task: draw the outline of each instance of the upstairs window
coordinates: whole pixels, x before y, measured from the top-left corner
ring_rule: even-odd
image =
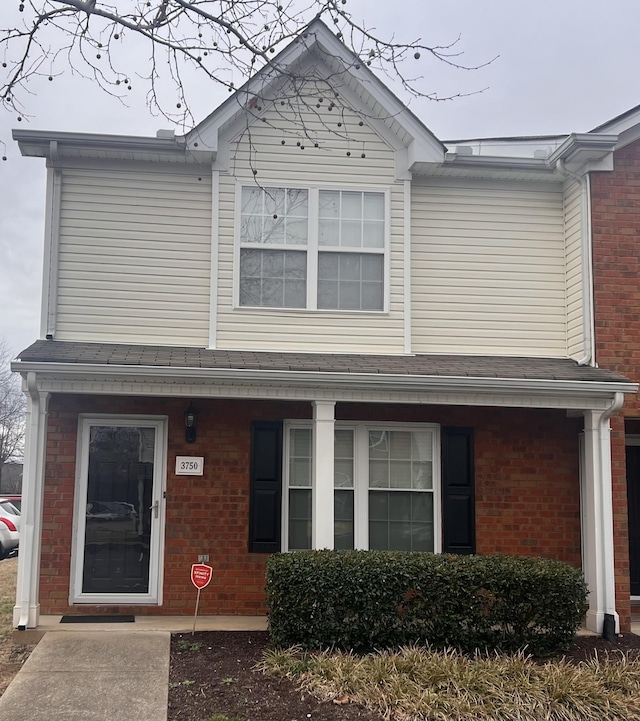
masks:
[[[239,305],[245,307],[300,308],[327,310],[384,311],[386,253],[387,243],[386,196],[384,192],[262,187],[241,188],[239,278]]]

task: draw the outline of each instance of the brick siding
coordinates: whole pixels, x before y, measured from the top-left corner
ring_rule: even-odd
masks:
[[[194,444],[185,444],[183,414],[189,399],[119,398],[79,396],[53,396],[49,413],[40,598],[42,613],[85,613],[192,614],[196,595],[189,578],[190,567],[200,553],[208,553],[214,570],[213,581],[201,595],[201,614],[264,614],[264,571],[266,555],[248,553],[248,498],[251,420],[260,419],[311,418],[310,403],[198,400],[198,438]],[[160,414],[169,416],[168,461],[163,606],[68,606],[78,413]],[[339,420],[376,420],[437,423],[475,428],[477,551],[481,553],[504,553],[558,558],[579,567],[581,563],[577,440],[581,421],[560,411],[483,408],[337,404],[336,415]],[[206,468],[203,477],[174,476],[175,455],[204,455]]]

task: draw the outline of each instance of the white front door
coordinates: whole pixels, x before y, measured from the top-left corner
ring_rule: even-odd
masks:
[[[80,416],[74,523],[73,571],[70,596],[73,603],[120,604],[160,604],[164,507],[163,501],[166,473],[166,418],[143,416],[105,416]]]

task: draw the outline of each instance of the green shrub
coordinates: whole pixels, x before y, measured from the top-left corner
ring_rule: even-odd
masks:
[[[531,654],[544,654],[559,650],[570,643],[586,610],[586,587],[581,572],[563,563],[539,558],[500,556],[466,556],[374,551],[308,551],[273,555],[267,564],[267,596],[271,641],[278,647],[299,645],[305,648],[339,648],[360,651],[397,647],[413,643],[428,644],[435,648],[451,647],[465,651],[492,649],[511,651],[526,647]]]

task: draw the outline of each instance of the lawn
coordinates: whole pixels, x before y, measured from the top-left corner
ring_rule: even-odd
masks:
[[[12,640],[12,625],[13,607],[15,603],[15,594],[18,559],[14,557],[0,561],[0,695],[1,695],[29,655],[33,647],[15,644]]]

